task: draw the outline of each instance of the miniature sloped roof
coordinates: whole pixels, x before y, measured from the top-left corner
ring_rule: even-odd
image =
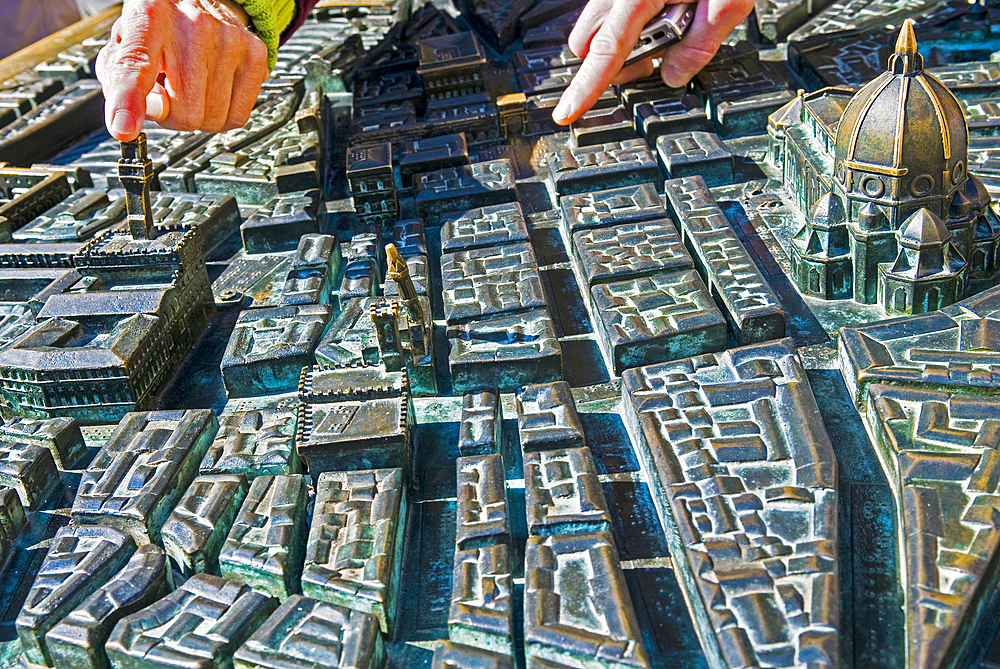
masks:
[[[469,31],[460,33],[424,38],[419,41],[419,56],[420,64],[417,71],[421,76],[438,72],[444,72],[455,68],[473,66],[480,66],[486,64],[486,53],[475,34]]]
[[[148,289],[144,290],[114,291],[100,291],[89,293],[65,293],[50,296],[37,316],[41,319],[51,317],[74,319],[79,318],[141,314],[160,314],[170,289]]]
[[[971,206],[976,209],[989,205],[992,200],[992,197],[979,177],[974,175],[969,175],[964,188],[964,193],[970,202]]]
[[[826,229],[846,222],[846,213],[840,198],[831,193],[826,193],[816,201],[809,215],[809,225],[814,228]]]
[[[899,240],[904,245],[919,248],[925,248],[942,245],[950,240],[952,235],[943,221],[937,215],[925,208],[921,208],[909,217],[899,231]]]
[[[817,120],[821,123],[826,134],[832,138],[836,137],[836,132],[845,110],[856,91],[847,88],[837,87],[828,87],[805,96],[803,101],[804,105]]]
[[[75,321],[53,317],[41,323],[15,342],[11,347],[0,353],[0,367],[41,371],[65,371],[87,369],[103,369],[127,366],[134,353],[161,323],[159,317],[143,314],[137,314],[121,320],[97,345],[73,345],[73,340],[83,332],[83,328]]]

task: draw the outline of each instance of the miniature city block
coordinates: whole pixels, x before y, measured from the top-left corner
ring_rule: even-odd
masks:
[[[305,543],[306,524],[305,517],[309,499],[309,486],[305,475],[263,475],[256,478],[251,485],[220,552],[218,561],[221,575],[233,581],[241,582],[283,600],[298,591]]]
[[[105,669],[109,666],[105,646],[114,626],[121,618],[149,605],[167,593],[166,557],[162,549],[150,543],[138,548],[121,570],[45,634],[45,641],[52,664],[57,669]]]
[[[312,367],[303,369],[299,385],[299,407],[295,449],[315,481],[322,472],[394,467],[410,470],[415,417],[406,369],[390,373],[380,366],[358,366],[339,368]]]
[[[379,669],[385,665],[385,647],[377,619],[370,614],[349,609],[299,595],[292,595],[272,613],[233,655],[233,666],[240,669],[328,669],[335,667],[358,669]]]
[[[218,474],[214,475],[199,475],[192,481],[161,529],[161,541],[169,559],[171,568],[185,577],[198,573],[217,574],[219,569],[219,554],[243,500],[247,493],[248,485],[244,474]]]
[[[83,474],[71,511],[74,522],[104,525],[126,531],[139,545],[158,541],[162,527],[190,483],[198,475],[198,467],[218,429],[218,421],[211,410],[191,410],[130,413],[122,420]]]
[[[18,635],[28,660],[37,665],[55,667],[48,646],[47,633],[124,567],[136,549],[136,545],[128,535],[116,529],[91,525],[73,525],[60,529],[53,540],[15,623]]]
[[[392,636],[395,623],[406,514],[406,499],[403,472],[399,469],[379,469],[347,472],[327,472],[319,475],[313,518],[308,540],[302,577],[302,594],[375,616],[383,633]]]
[[[275,599],[242,585],[217,576],[197,573],[169,594],[137,612],[124,617],[116,624],[106,645],[107,656],[112,669],[135,669],[154,667],[199,666],[219,666],[230,663],[232,655],[267,618],[276,607]]]

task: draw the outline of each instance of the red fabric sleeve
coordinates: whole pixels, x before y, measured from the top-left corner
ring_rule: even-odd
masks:
[[[282,34],[281,41],[282,44],[304,23],[309,13],[319,0],[296,0],[296,14],[295,18]]]

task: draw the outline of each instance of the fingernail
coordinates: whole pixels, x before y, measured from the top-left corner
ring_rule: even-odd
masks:
[[[565,98],[561,98],[553,112],[552,116],[554,121],[558,124],[563,125],[572,114],[572,105]]]
[[[165,111],[164,96],[152,93],[146,97],[147,107],[146,118],[156,122],[163,121],[166,116]]]
[[[130,136],[136,133],[136,122],[134,116],[129,112],[125,110],[117,110],[114,115],[111,126],[111,130],[113,134],[118,135]]]

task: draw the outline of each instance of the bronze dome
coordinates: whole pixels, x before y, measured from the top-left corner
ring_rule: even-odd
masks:
[[[918,52],[911,21],[907,20],[903,25],[887,70],[865,86],[851,99],[839,124],[836,137],[835,176],[846,192],[859,199],[892,202],[938,198],[949,195],[965,182],[968,138],[968,129],[963,109],[953,94],[937,79],[923,70],[921,56]]]

